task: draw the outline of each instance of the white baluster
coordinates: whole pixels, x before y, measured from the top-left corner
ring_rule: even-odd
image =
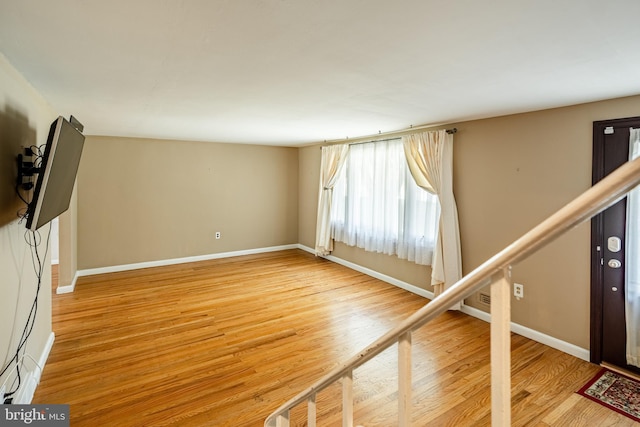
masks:
[[[317,412],[316,405],[316,395],[314,392],[308,399],[308,421],[307,423],[308,427],[316,427],[316,421],[317,415],[316,410]]]
[[[405,427],[410,426],[411,422],[412,392],[412,339],[411,330],[400,336],[398,343],[398,427]]]
[[[342,406],[343,414],[343,427],[353,427],[353,417],[354,413],[353,402],[353,370],[351,369],[342,377],[343,387],[343,408]]]
[[[286,410],[286,412],[278,416],[276,420],[276,427],[289,427],[290,416],[290,412]]]

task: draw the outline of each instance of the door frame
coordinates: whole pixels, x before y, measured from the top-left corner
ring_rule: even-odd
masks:
[[[603,277],[604,268],[601,264],[602,254],[597,248],[604,248],[604,229],[603,214],[601,213],[591,219],[591,245],[590,249],[591,257],[591,287],[590,294],[591,298],[590,335],[590,361],[599,365],[602,361],[603,348],[602,344],[603,338],[603,300],[604,296]],[[605,177],[604,154],[604,131],[606,127],[631,127],[640,121],[640,117],[630,117],[617,119],[597,121],[593,121],[593,145],[592,168],[592,186]]]

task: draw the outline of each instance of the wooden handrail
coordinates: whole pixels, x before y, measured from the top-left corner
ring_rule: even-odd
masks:
[[[275,426],[279,417],[286,415],[287,420],[290,409],[300,404],[351,372],[397,342],[404,335],[422,326],[491,282],[494,275],[500,274],[511,266],[524,259],[559,236],[614,204],[640,183],[640,158],[623,165],[545,220],[482,264],[431,301],[339,367],[335,368],[309,387],[275,410],[265,421],[265,427]]]

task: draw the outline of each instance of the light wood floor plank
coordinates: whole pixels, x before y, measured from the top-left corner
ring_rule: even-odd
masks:
[[[70,403],[72,426],[260,426],[272,410],[362,348],[428,301],[418,296],[302,251],[293,250],[79,278],[74,294],[53,295],[53,323],[56,339],[33,403]],[[413,426],[481,426],[490,424],[489,324],[461,313],[450,311],[413,334]],[[531,426],[635,425],[632,421],[574,393],[600,368],[512,333],[512,425]],[[397,349],[396,345],[354,372],[354,423],[365,426],[393,426],[397,418]],[[341,425],[341,384],[336,384],[317,395],[318,426]],[[292,411],[291,426],[306,426],[307,409],[304,405]]]

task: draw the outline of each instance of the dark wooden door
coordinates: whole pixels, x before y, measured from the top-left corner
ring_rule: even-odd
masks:
[[[591,320],[591,361],[595,363],[605,362],[626,369],[640,373],[640,368],[626,364],[625,283],[626,208],[626,197],[593,219],[592,226]],[[594,184],[627,161],[629,156],[629,127],[640,128],[640,117],[594,122],[593,149],[593,180]]]

